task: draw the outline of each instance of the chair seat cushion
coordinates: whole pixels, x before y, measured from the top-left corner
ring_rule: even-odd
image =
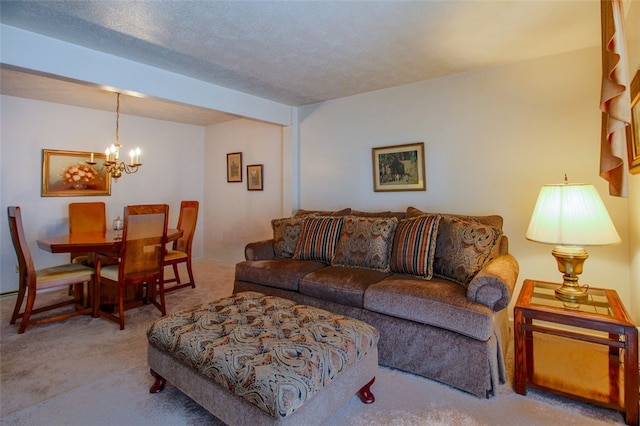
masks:
[[[164,257],[165,262],[168,261],[172,261],[180,259],[187,258],[188,257],[187,253],[181,251],[175,250],[168,250]]]
[[[81,281],[83,278],[87,281],[91,280],[94,273],[94,269],[79,263],[72,263],[41,269],[36,271],[36,280],[38,288],[46,288],[50,286],[59,286],[61,281],[67,280],[77,282]]]
[[[112,281],[118,281],[119,279],[119,269],[120,265],[119,264],[115,264],[115,265],[106,266],[101,268],[100,271],[100,276],[108,279]]]

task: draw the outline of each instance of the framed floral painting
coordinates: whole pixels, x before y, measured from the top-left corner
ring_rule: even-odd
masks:
[[[247,165],[247,190],[252,191],[263,191],[263,164],[257,165]]]
[[[42,149],[42,197],[59,196],[109,196],[111,189],[111,180],[104,166],[106,158],[105,154],[86,152]]]
[[[235,153],[227,153],[227,182],[242,182],[242,154],[240,151]]]

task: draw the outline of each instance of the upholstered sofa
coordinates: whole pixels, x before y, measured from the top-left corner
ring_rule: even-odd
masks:
[[[497,385],[506,381],[504,359],[509,341],[508,308],[519,271],[517,260],[508,253],[508,241],[502,230],[503,219],[499,216],[469,216],[429,213],[410,207],[404,212],[365,212],[346,209],[339,211],[298,211],[293,217],[272,219],[273,239],[248,243],[245,249],[245,260],[236,264],[234,292],[255,291],[282,297],[365,321],[380,330],[379,364],[427,377],[483,398],[493,395]]]

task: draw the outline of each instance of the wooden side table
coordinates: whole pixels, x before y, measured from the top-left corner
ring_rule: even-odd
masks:
[[[555,297],[554,291],[560,284],[530,280],[525,280],[514,310],[515,364],[515,392],[525,395],[528,386],[593,403],[624,412],[626,424],[638,425],[639,384],[638,373],[638,332],[629,315],[614,290],[592,288],[588,290],[588,300],[579,304],[564,302]]]

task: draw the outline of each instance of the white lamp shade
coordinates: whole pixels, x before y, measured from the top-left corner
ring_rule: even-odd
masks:
[[[605,207],[594,186],[587,184],[567,184],[560,184],[544,185],[539,194],[526,235],[527,240],[558,245],[572,245],[576,246],[591,245],[602,245],[615,244],[621,241]]]

